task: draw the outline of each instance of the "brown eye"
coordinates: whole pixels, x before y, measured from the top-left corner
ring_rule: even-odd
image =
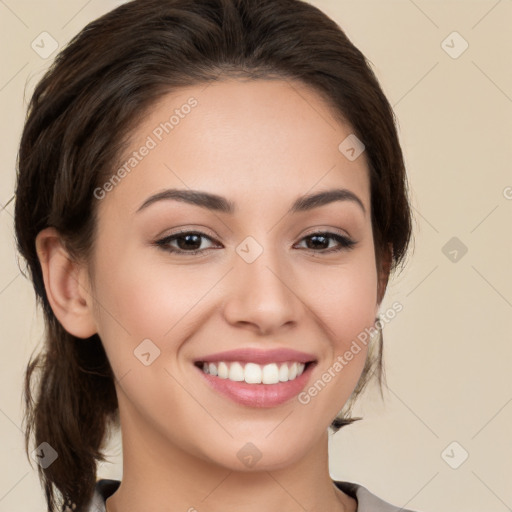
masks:
[[[182,232],[173,234],[157,241],[156,244],[164,250],[173,253],[193,255],[211,249],[211,247],[201,248],[203,238],[212,241],[212,238],[203,233],[189,231],[191,232]]]
[[[316,252],[326,252],[328,253],[351,249],[356,243],[355,241],[345,236],[329,232],[319,232],[308,235],[302,239],[306,241],[306,249]],[[338,247],[329,247],[329,245],[333,240],[338,243]]]

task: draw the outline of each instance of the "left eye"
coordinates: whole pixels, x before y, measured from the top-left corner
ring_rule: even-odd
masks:
[[[192,255],[206,251],[212,247],[200,249],[201,245],[202,239],[213,240],[210,236],[200,232],[180,232],[182,233],[173,234],[155,242],[157,246],[171,253]],[[345,236],[336,233],[326,232],[317,232],[308,235],[300,241],[306,241],[306,249],[315,252],[328,253],[351,249],[357,242]],[[329,247],[331,241],[336,241],[339,247]],[[176,243],[177,247],[172,244]]]
[[[326,232],[318,232],[309,235],[303,238],[303,240],[309,240],[314,244],[312,245],[318,244],[321,246],[327,245],[328,247],[330,241],[333,240],[338,243],[338,247],[331,248],[323,251],[328,253],[333,252],[337,252],[345,249],[347,250],[352,248],[356,243],[355,241],[345,236],[336,233]],[[322,249],[327,249],[327,247],[319,247]]]

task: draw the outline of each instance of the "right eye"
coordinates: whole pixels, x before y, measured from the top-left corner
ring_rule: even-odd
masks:
[[[155,244],[165,251],[181,255],[193,255],[207,251],[212,248],[201,248],[203,238],[212,241],[213,239],[204,233],[197,231],[182,231],[167,236],[155,242]]]

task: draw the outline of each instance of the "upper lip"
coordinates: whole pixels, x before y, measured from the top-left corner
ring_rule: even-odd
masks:
[[[205,362],[217,362],[221,361],[230,362],[236,361],[245,362],[253,362],[259,364],[266,364],[276,362],[281,362],[294,361],[304,363],[316,361],[315,355],[295,350],[283,348],[278,348],[269,350],[265,350],[249,348],[240,348],[235,350],[220,352],[208,355],[195,359],[194,363]]]

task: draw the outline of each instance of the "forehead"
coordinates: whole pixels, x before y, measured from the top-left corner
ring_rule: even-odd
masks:
[[[347,138],[353,136],[351,126],[340,122],[332,110],[317,93],[300,82],[280,80],[265,80],[241,81],[230,79],[209,84],[203,84],[182,88],[161,98],[132,133],[128,151],[122,155],[114,174],[123,166],[122,179],[118,180],[104,202],[116,201],[131,213],[138,208],[146,196],[167,188],[198,189],[205,190],[232,198],[238,205],[237,196],[245,204],[255,201],[283,200],[285,196],[295,197],[321,189],[344,187],[356,193],[369,210],[369,189],[368,170],[364,153],[353,161],[339,148]]]

